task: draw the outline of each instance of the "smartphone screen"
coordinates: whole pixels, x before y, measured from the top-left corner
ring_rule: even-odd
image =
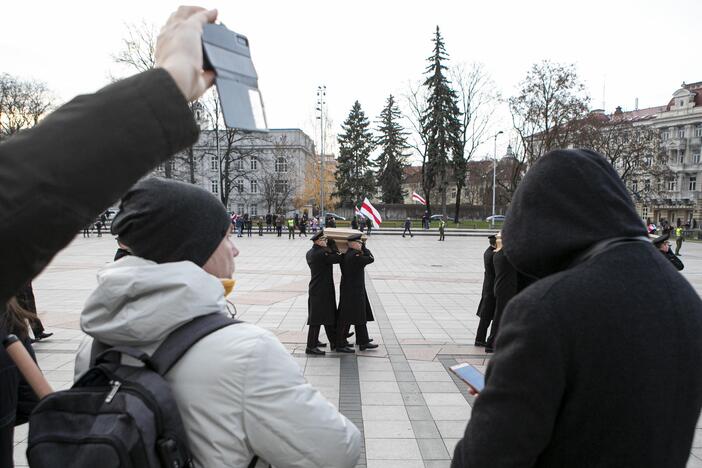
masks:
[[[484,375],[471,365],[467,363],[462,363],[450,367],[451,372],[452,371],[465,382],[474,390],[479,393],[483,390],[485,384]]]

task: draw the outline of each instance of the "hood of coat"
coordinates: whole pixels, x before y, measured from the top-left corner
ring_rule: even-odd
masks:
[[[544,155],[529,170],[516,191],[507,214],[502,233],[505,253],[516,269],[527,275],[542,278],[567,268],[579,254],[598,243],[609,238],[647,236],[646,228],[637,213],[629,194],[620,177],[608,161],[596,152],[588,150],[557,150]]]
[[[151,349],[165,339],[168,334],[181,325],[196,317],[216,312],[226,313],[226,304],[222,282],[191,262],[187,261],[160,264],[134,256],[127,256],[103,268],[98,274],[98,288],[89,296],[81,315],[81,327],[84,332],[111,346],[123,345]]]

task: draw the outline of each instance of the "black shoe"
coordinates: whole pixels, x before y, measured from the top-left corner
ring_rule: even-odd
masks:
[[[494,348],[487,346],[485,348],[485,352],[488,353],[494,353]]]
[[[31,341],[33,342],[37,342],[50,337],[54,334],[53,333],[49,333],[43,332],[36,336],[35,336],[34,340]]]
[[[327,346],[327,345],[328,344],[324,343],[318,341],[317,343],[317,347],[319,348],[323,348]]]
[[[484,341],[480,341],[476,340],[474,344],[474,346],[479,347],[486,347],[487,345],[488,344]]]
[[[378,344],[370,343],[371,342],[368,343],[359,345],[359,347],[360,351],[364,351],[367,349],[375,349],[379,347],[379,345]]]
[[[334,350],[338,353],[355,353],[355,350],[352,348],[345,346],[343,347],[339,347]]]
[[[317,348],[311,348],[307,347],[305,353],[305,354],[312,355],[325,355],[325,352]]]

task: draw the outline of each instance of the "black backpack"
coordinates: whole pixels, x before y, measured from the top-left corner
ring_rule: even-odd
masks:
[[[173,331],[151,356],[131,347],[112,347],[98,355],[93,366],[70,389],[53,393],[41,400],[30,416],[27,456],[30,468],[68,467],[84,468],[192,468],[193,464],[180,414],[168,383],[163,377],[191,346],[205,336],[217,330],[240,322],[218,313],[197,318]],[[122,355],[128,355],[144,363],[143,367],[125,365],[120,363]],[[257,461],[255,457],[250,466],[254,466]]]

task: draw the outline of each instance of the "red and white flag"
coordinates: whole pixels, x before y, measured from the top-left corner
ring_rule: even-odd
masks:
[[[366,197],[363,202],[359,211],[360,213],[372,222],[375,228],[379,228],[382,221],[380,214],[373,206]]]
[[[415,192],[413,191],[411,198],[411,199],[416,201],[423,205],[427,206],[425,205],[427,204],[425,199]]]

